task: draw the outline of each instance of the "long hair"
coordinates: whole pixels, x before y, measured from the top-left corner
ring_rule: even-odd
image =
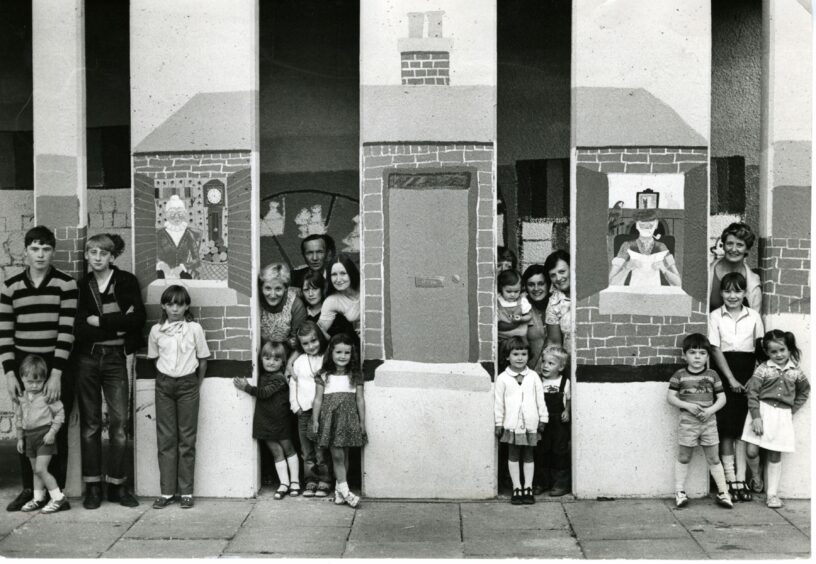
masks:
[[[327,263],[325,269],[326,287],[327,289],[324,293],[324,298],[332,294],[337,292],[331,281],[331,272],[334,264],[340,264],[345,268],[350,280],[350,287],[359,292],[360,282],[360,274],[358,269],[349,256],[343,253],[339,253],[334,259]]]
[[[171,285],[165,289],[161,296],[160,301],[161,305],[177,304],[189,306],[185,313],[185,321],[193,321],[194,317],[189,307],[191,304],[191,298],[185,287],[178,285]],[[160,323],[167,321],[167,315],[163,308],[162,311]]]
[[[326,380],[335,372],[337,368],[332,358],[332,353],[336,345],[349,345],[351,348],[351,357],[347,368],[351,383],[356,386],[363,385],[363,377],[360,364],[359,353],[355,342],[350,335],[343,333],[339,333],[331,338],[324,354],[323,363],[319,374]]]

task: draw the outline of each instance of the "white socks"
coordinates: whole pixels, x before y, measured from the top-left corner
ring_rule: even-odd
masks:
[[[335,490],[339,493],[344,497],[348,495],[350,490],[348,485],[347,482],[337,482],[335,488]]]
[[[718,493],[726,493],[728,489],[724,472],[722,464],[718,462],[716,465],[709,465],[709,470],[711,475],[714,479],[718,489]]]
[[[33,499],[36,501],[43,501],[45,498],[45,490],[43,489],[34,489],[33,492]]]
[[[736,440],[734,445],[736,461],[736,480],[741,482],[745,481],[747,455],[746,454],[746,443],[741,440]]]
[[[514,489],[521,489],[519,461],[512,461],[508,460],[508,468],[512,483]]]
[[[48,492],[52,500],[57,501],[61,501],[64,497],[64,495],[59,488],[54,488],[56,489],[50,490]]]
[[[778,488],[781,477],[781,461],[776,463],[768,461],[767,466],[767,497],[769,498],[778,495]]]
[[[295,453],[286,459],[286,463],[288,467],[289,475],[291,482],[299,482],[299,462],[298,455]]]
[[[685,464],[675,460],[675,491],[685,491],[685,484],[688,472],[689,463],[685,463]]]
[[[534,462],[523,462],[524,484],[524,488],[526,489],[532,487],[533,478],[534,472]]]
[[[721,455],[721,462],[724,472],[725,478],[728,482],[732,482],[737,480],[735,473],[735,455]],[[742,469],[743,476],[742,480],[744,480],[744,462],[743,465],[743,471]],[[744,448],[743,451],[744,454]]]
[[[287,460],[283,460],[275,463],[275,468],[281,485],[286,486],[290,486],[290,481],[288,471]]]

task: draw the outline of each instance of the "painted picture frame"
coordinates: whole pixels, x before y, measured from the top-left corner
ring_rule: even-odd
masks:
[[[636,193],[636,203],[637,209],[655,209],[659,208],[659,201],[660,193],[648,188],[644,190]]]

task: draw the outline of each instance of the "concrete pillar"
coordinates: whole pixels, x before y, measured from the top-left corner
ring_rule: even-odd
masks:
[[[673,472],[677,448],[677,410],[666,403],[669,376],[682,366],[681,342],[687,333],[707,333],[707,242],[711,24],[708,0],[669,0],[644,7],[639,0],[573,0],[572,69],[572,133],[573,195],[571,237],[576,336],[574,345],[573,450],[573,491],[577,497],[671,495],[675,489]],[[634,214],[644,207],[655,208],[662,236],[654,251],[666,250],[661,267],[677,269],[666,275],[648,269],[640,280],[610,278],[613,260],[624,243],[636,237]],[[708,479],[703,452],[696,453],[685,489],[691,497],[708,492]]]
[[[441,0],[432,12],[414,12],[417,4],[408,0],[362,0],[361,122],[362,343],[366,384],[366,418],[369,442],[363,451],[363,493],[375,497],[488,498],[496,495],[496,445],[493,433],[491,378],[494,360],[495,194],[496,0],[479,0],[465,4],[452,0]],[[394,444],[407,455],[394,457]]]
[[[256,276],[259,238],[257,228],[258,161],[257,106],[258,80],[258,8],[256,0],[202,3],[195,0],[132,0],[130,6],[133,195],[134,271],[144,291],[149,325],[160,319],[160,297],[167,285],[183,284],[191,295],[193,315],[204,328],[211,354],[202,388],[198,429],[195,495],[219,497],[253,497],[260,486],[258,446],[252,435],[251,425],[254,403],[251,397],[233,387],[232,377],[243,376],[255,381],[254,361],[257,344]],[[154,401],[154,376],[151,363],[141,357],[136,364],[135,430],[136,490],[139,495],[159,494]],[[195,243],[179,264],[158,249],[158,240],[164,233],[166,204],[174,194],[181,199],[187,212],[187,233]]]
[[[54,261],[55,266],[77,278],[84,273],[84,247],[87,227],[86,214],[86,137],[84,27],[84,2],[80,0],[34,0],[32,10],[33,107],[34,151],[34,223],[46,225],[54,231],[57,239]],[[69,469],[66,485],[68,495],[80,495],[81,489],[79,427],[77,422],[69,427]]]
[[[762,158],[760,172],[760,232],[759,253],[761,274],[763,282],[763,314],[766,330],[777,329],[793,332],[803,353],[801,365],[807,375],[812,367],[810,330],[811,238],[812,68],[812,10],[810,2],[791,2],[767,0],[763,2],[763,41]],[[811,409],[809,402],[795,415],[796,453],[783,456],[783,471],[780,496],[810,498]]]

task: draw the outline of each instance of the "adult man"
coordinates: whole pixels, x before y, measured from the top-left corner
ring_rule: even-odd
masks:
[[[302,240],[301,245],[301,252],[307,266],[292,270],[291,286],[299,290],[302,288],[303,280],[306,272],[310,270],[315,271],[322,271],[325,265],[333,259],[336,253],[335,243],[331,236],[324,234],[315,234],[309,236]]]
[[[0,362],[5,373],[7,389],[14,403],[18,402],[23,390],[19,369],[21,363],[28,354],[37,354],[45,360],[49,375],[44,388],[46,401],[62,400],[67,417],[72,412],[74,393],[72,376],[62,377],[74,340],[73,333],[78,294],[76,283],[71,276],[51,266],[56,242],[54,234],[45,226],[36,226],[25,234],[24,242],[28,266],[23,272],[6,280],[0,291]],[[64,490],[67,467],[67,424],[62,426],[57,436],[58,454],[52,458],[49,470],[56,478],[60,488]],[[26,455],[20,455],[20,464],[23,490],[7,507],[7,511],[19,511],[23,505],[33,498],[33,473]],[[67,502],[61,509],[71,509]]]

